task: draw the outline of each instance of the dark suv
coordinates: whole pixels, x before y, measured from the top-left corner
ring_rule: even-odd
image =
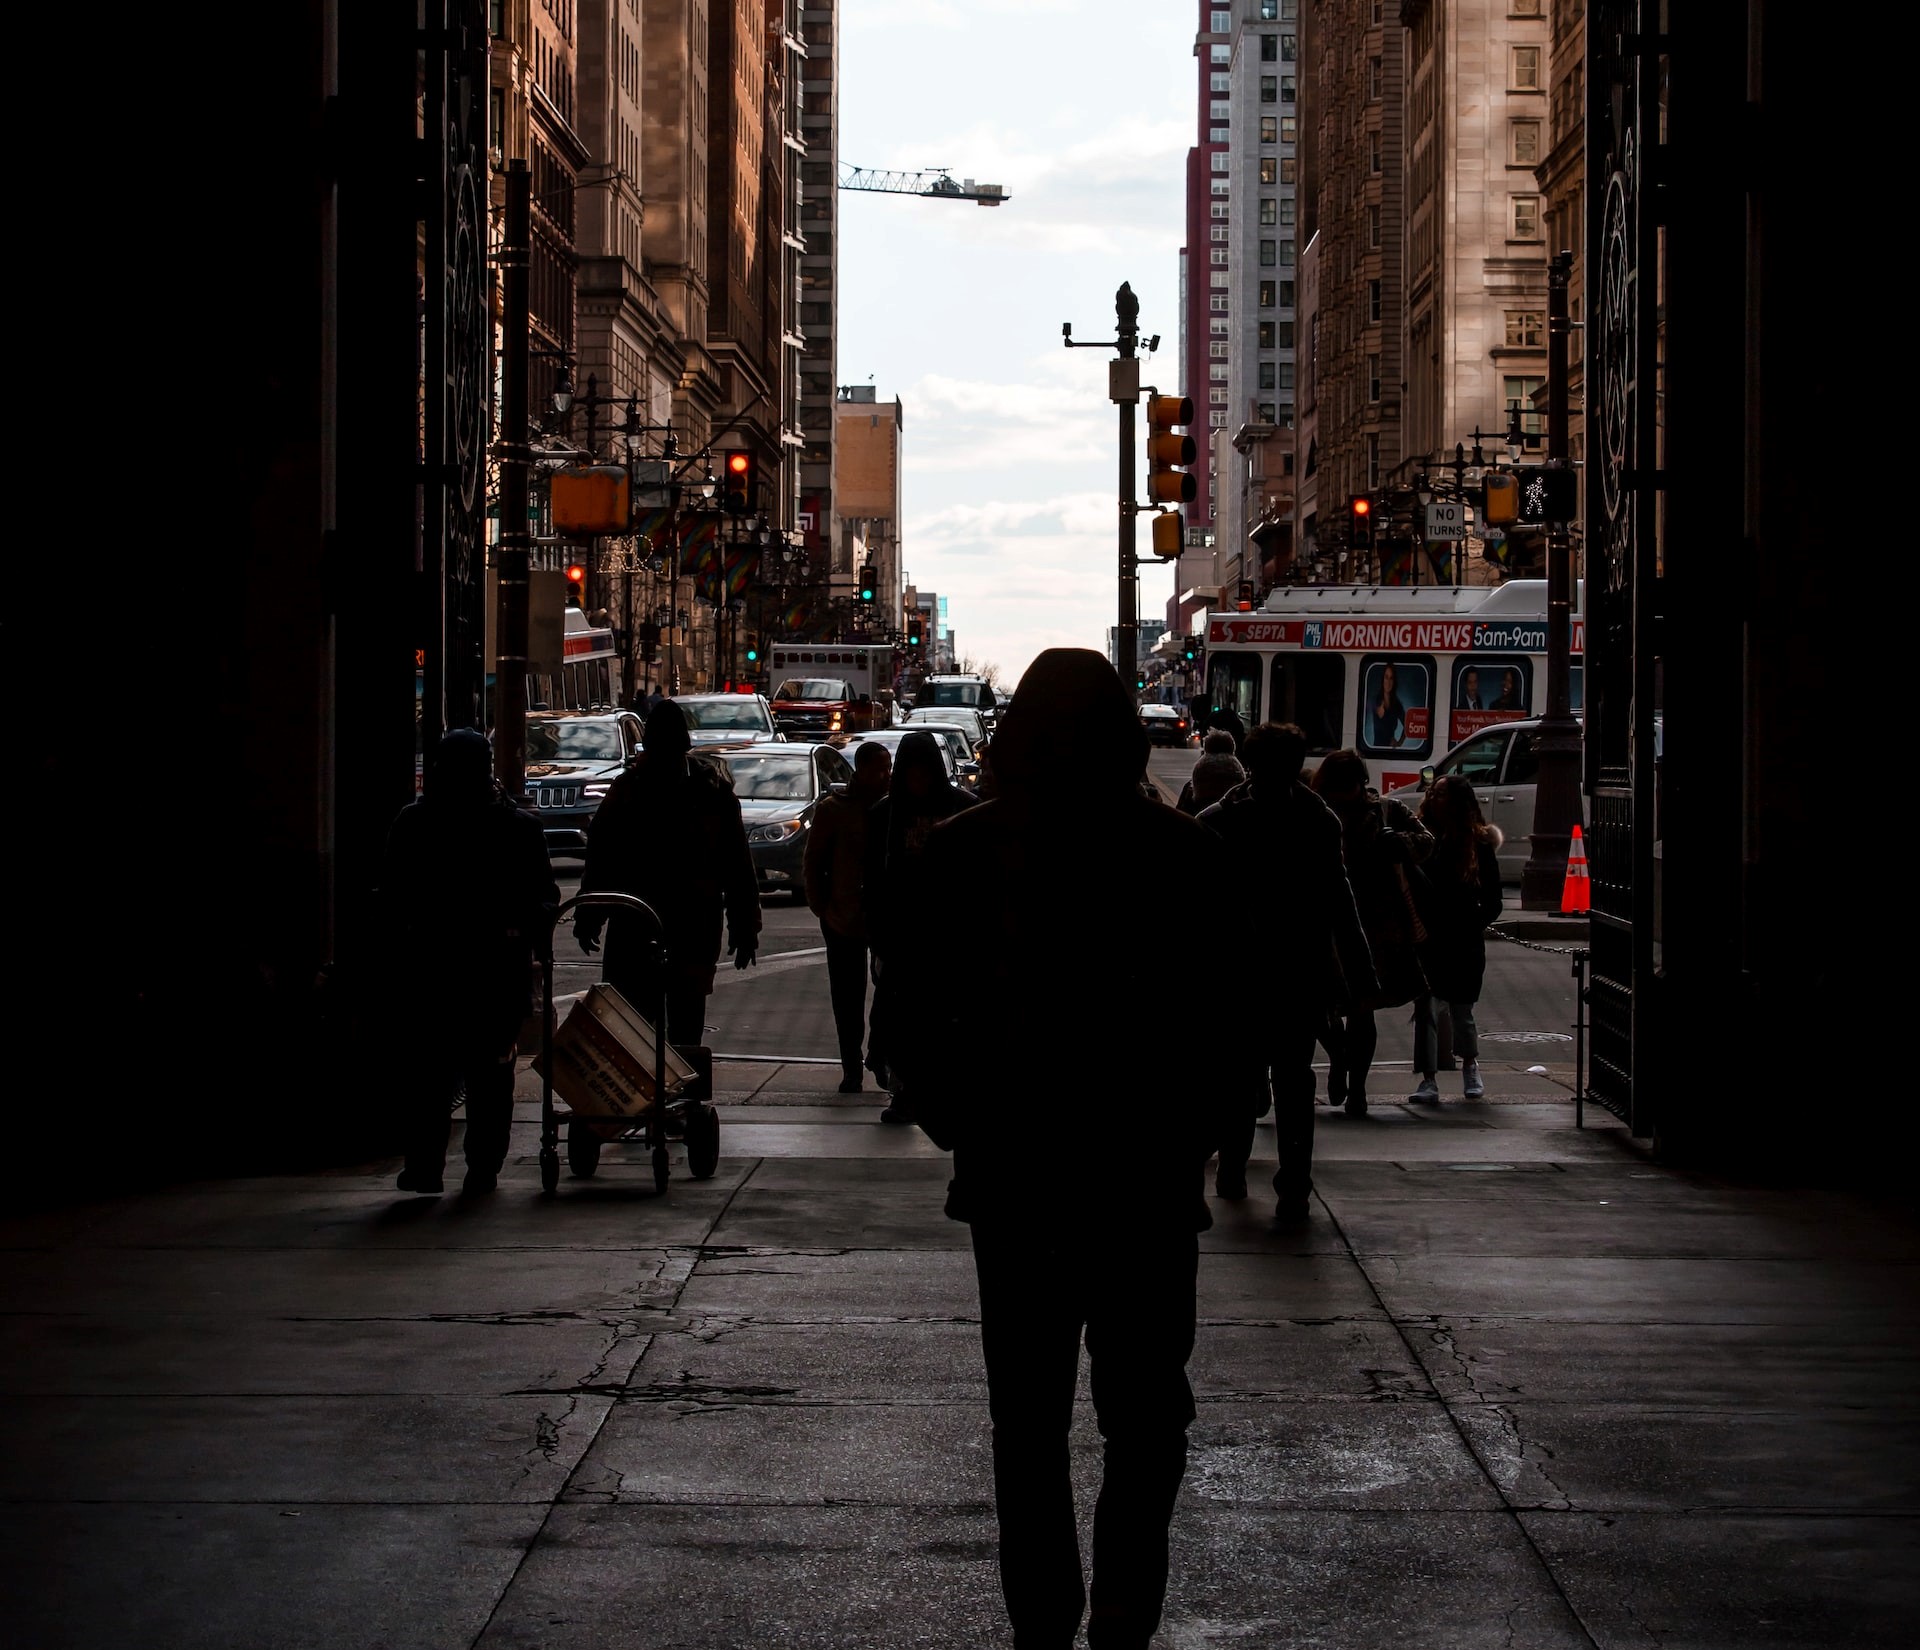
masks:
[[[541,817],[549,853],[579,855],[585,852],[587,826],[613,781],[630,765],[640,750],[642,722],[630,712],[579,714],[533,712],[528,714],[525,805]]]

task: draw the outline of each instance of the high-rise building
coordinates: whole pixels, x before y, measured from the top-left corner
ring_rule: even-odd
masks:
[[[1197,410],[1192,433],[1202,453],[1196,468],[1197,498],[1185,510],[1188,526],[1210,532],[1216,511],[1211,459],[1214,431],[1229,426],[1226,376],[1212,377],[1211,342],[1223,334],[1229,316],[1227,247],[1233,8],[1222,0],[1199,0],[1195,54],[1197,66],[1197,140],[1187,159],[1185,271],[1181,379]],[[1242,6],[1262,0],[1236,0]]]
[[[1258,591],[1281,579],[1292,560],[1299,222],[1297,189],[1300,107],[1299,0],[1245,0],[1234,16],[1230,52],[1229,195],[1212,233],[1226,243],[1227,314],[1209,316],[1209,395],[1220,377],[1226,378],[1227,446],[1214,479],[1221,582],[1252,582]]]
[[[1534,401],[1545,382],[1547,229],[1536,171],[1546,150],[1549,40],[1542,0],[1402,0],[1407,52],[1406,338],[1404,435],[1400,463],[1385,472],[1401,484],[1432,463],[1449,459],[1476,429],[1499,441],[1513,407],[1523,409],[1523,427],[1537,438],[1543,423]]]
[[[1306,461],[1314,466],[1319,512],[1319,540],[1326,542],[1336,501],[1381,487],[1401,463],[1403,152],[1402,143],[1403,29],[1387,16],[1388,0],[1319,0],[1306,24],[1304,93],[1313,130],[1302,161],[1309,182],[1303,208],[1305,236],[1317,238],[1319,304],[1313,323],[1316,418],[1314,443]],[[1370,569],[1353,565],[1348,576],[1367,578]]]
[[[1548,63],[1551,88],[1544,150],[1533,173],[1541,192],[1549,255],[1572,253],[1568,314],[1575,323],[1584,320],[1586,24],[1586,0],[1551,0],[1551,34]],[[1578,341],[1585,335],[1576,332],[1568,352],[1569,405],[1584,406],[1584,350]],[[1569,419],[1569,454],[1584,481],[1585,419]]]
[[[837,122],[839,0],[807,0],[800,18],[805,51],[799,125],[805,148],[798,171],[804,195],[798,222],[804,244],[799,257],[796,332],[804,338],[799,391],[800,475],[800,521],[811,572],[817,580],[846,584],[852,577],[852,566],[837,565],[841,539],[834,491],[837,370],[836,333],[838,170]]]
[[[874,615],[876,628],[891,629],[902,602],[901,476],[904,411],[899,398],[882,404],[873,385],[842,386],[835,410],[836,424],[834,494],[843,534],[857,540],[875,581]]]

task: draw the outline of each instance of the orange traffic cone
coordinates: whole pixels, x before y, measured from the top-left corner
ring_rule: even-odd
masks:
[[[1572,829],[1561,906],[1561,915],[1587,913],[1591,911],[1591,884],[1581,825],[1575,824]]]

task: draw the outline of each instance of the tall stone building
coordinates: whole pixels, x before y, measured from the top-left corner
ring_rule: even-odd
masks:
[[[1546,150],[1548,36],[1541,0],[1402,0],[1408,56],[1406,393],[1405,434],[1400,464],[1384,472],[1402,485],[1480,430],[1499,438],[1513,407],[1523,408],[1523,426],[1537,435],[1541,421],[1533,405],[1545,376],[1546,223],[1536,171]]]
[[[1202,452],[1196,468],[1197,498],[1184,511],[1188,526],[1207,534],[1215,523],[1215,494],[1212,461],[1214,430],[1227,428],[1229,417],[1225,376],[1211,377],[1212,344],[1225,336],[1229,315],[1228,204],[1234,10],[1225,0],[1198,0],[1198,27],[1194,49],[1197,70],[1196,143],[1188,152],[1186,190],[1187,246],[1183,249],[1184,271],[1181,330],[1181,382],[1197,408],[1191,432]]]
[[[1221,583],[1253,583],[1257,594],[1285,577],[1292,564],[1299,264],[1298,158],[1300,107],[1299,0],[1243,0],[1232,30],[1228,201],[1224,220],[1213,231],[1227,243],[1228,313],[1210,318],[1209,390],[1226,380],[1226,441],[1216,477]]]
[[[798,174],[803,195],[798,221],[801,238],[795,330],[802,339],[798,416],[800,433],[799,522],[812,573],[818,578],[850,585],[852,569],[835,564],[841,538],[834,494],[837,367],[836,351],[838,166],[837,99],[839,56],[839,0],[805,0],[800,16],[805,51],[799,121],[804,152]]]
[[[874,623],[881,630],[895,628],[903,600],[901,479],[904,412],[899,398],[881,404],[872,385],[842,386],[836,408],[835,477],[834,492],[843,532],[849,538],[849,561],[865,560],[875,578]]]
[[[1548,65],[1551,88],[1545,137],[1546,149],[1533,173],[1541,193],[1549,256],[1565,251],[1572,253],[1568,314],[1574,322],[1584,321],[1586,176],[1585,111],[1586,87],[1586,0],[1552,0]],[[1585,388],[1583,333],[1575,332],[1569,348],[1569,405],[1575,409],[1583,408]],[[1585,487],[1585,419],[1575,416],[1569,419],[1569,451]],[[1535,403],[1544,412],[1544,385]]]
[[[1314,440],[1304,462],[1314,469],[1319,507],[1318,540],[1336,555],[1345,545],[1344,500],[1382,486],[1402,462],[1403,140],[1404,36],[1397,17],[1388,17],[1389,0],[1310,0],[1303,35],[1306,60],[1303,92],[1312,133],[1304,147],[1303,232],[1317,239],[1319,305],[1313,324],[1316,415]],[[1368,578],[1371,569],[1349,562],[1347,576]]]

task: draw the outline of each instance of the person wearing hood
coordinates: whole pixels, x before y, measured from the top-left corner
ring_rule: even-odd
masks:
[[[1233,737],[1224,730],[1213,730],[1204,736],[1201,756],[1194,766],[1176,804],[1179,811],[1194,817],[1224,797],[1246,779],[1246,772],[1236,755]]]
[[[1265,724],[1254,729],[1242,749],[1250,780],[1200,815],[1200,823],[1218,835],[1233,859],[1233,886],[1256,889],[1281,917],[1251,976],[1263,1008],[1260,1016],[1275,1116],[1278,1168],[1274,1178],[1277,1221],[1296,1224],[1308,1216],[1314,1124],[1313,1047],[1328,1010],[1350,992],[1370,1000],[1376,989],[1373,963],[1343,863],[1339,821],[1299,778],[1309,746],[1305,733],[1294,724]],[[1245,1172],[1265,1094],[1238,1118],[1221,1151],[1215,1191],[1226,1200],[1247,1196]]]
[[[630,893],[650,905],[665,929],[668,1040],[679,1047],[701,1044],[706,997],[712,989],[723,939],[737,969],[755,961],[761,922],[758,887],[738,800],[725,776],[710,763],[690,760],[692,742],[684,712],[673,700],[664,700],[647,716],[641,757],[614,782],[589,825],[581,891]],[[574,933],[583,951],[592,953],[606,933],[604,979],[643,1015],[655,1014],[663,980],[650,958],[650,931],[638,917],[585,906],[576,913]]]
[[[880,1115],[883,1122],[913,1122],[914,1086],[928,1059],[947,1059],[948,1052],[930,1050],[914,1028],[925,1002],[925,983],[937,932],[925,917],[931,895],[926,870],[926,848],[935,827],[971,805],[974,799],[950,782],[940,747],[931,733],[911,730],[901,740],[893,759],[887,795],[872,808],[867,821],[861,888],[865,924],[877,967],[868,1064],[884,1072],[895,1097]]]
[[[844,790],[821,799],[803,854],[803,880],[808,907],[820,921],[826,955],[830,994],[843,1069],[841,1093],[859,1093],[862,1088],[862,1047],[865,1036],[868,971],[868,935],[863,907],[862,882],[868,815],[887,793],[892,761],[884,744],[864,740],[855,746],[852,781]]]
[[[386,844],[381,888],[400,946],[394,983],[407,1037],[406,1161],[397,1189],[425,1195],[441,1193],[456,1089],[465,1090],[465,1193],[491,1192],[504,1163],[509,1143],[516,1039],[530,1009],[532,963],[548,942],[559,897],[539,819],[508,801],[492,778],[492,747],[479,731],[457,728],[443,737],[426,772],[423,796],[398,814]]]
[[[1486,966],[1486,929],[1499,915],[1503,904],[1497,850],[1503,838],[1497,828],[1485,822],[1470,782],[1456,774],[1437,777],[1422,799],[1419,819],[1431,834],[1435,846],[1413,887],[1427,937],[1420,951],[1428,989],[1417,998],[1414,1066],[1422,1079],[1410,1099],[1437,1103],[1438,1017],[1443,1010],[1451,1016],[1454,1048],[1461,1062],[1464,1097],[1478,1100],[1485,1092],[1479,1068],[1475,1007],[1481,992]]]
[[[1169,1533],[1195,1410],[1186,1371],[1196,1327],[1197,1233],[1209,1224],[1202,1173],[1232,1111],[1232,1096],[1256,1076],[1243,1034],[1232,1025],[1198,1051],[1133,1023],[1140,994],[1138,910],[1183,908],[1199,889],[1223,886],[1227,865],[1218,838],[1138,790],[1149,750],[1131,697],[1106,659],[1082,649],[1044,651],[1025,672],[992,746],[998,795],[934,830],[927,848],[926,904],[915,916],[938,941],[928,978],[941,1013],[926,1020],[935,1075],[916,1092],[917,1120],[955,1158],[946,1212],[971,1226],[988,1388],[1003,1594],[1018,1646],[1067,1650],[1089,1603],[1079,1552],[1069,1445],[1082,1338],[1105,1461],[1094,1526],[1089,1643],[1098,1650],[1146,1650],[1160,1618],[1167,1581]],[[1226,979],[1245,979],[1243,926],[1215,903],[1200,913],[1194,953]],[[964,1006],[983,1001],[996,1007],[983,1021]]]

